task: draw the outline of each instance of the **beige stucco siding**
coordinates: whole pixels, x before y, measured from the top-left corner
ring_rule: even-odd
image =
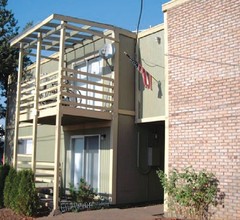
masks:
[[[135,40],[129,37],[122,35],[120,35],[120,42],[121,42],[119,50],[119,86],[119,109],[129,110],[134,111],[134,103],[135,97],[134,99],[135,93],[134,89],[135,83],[135,77],[134,68],[133,66],[124,53],[125,52],[127,52],[130,56],[134,57],[134,44]]]
[[[137,102],[138,114],[137,119],[141,119],[154,117],[165,116],[165,88],[164,65],[164,31],[161,25],[157,28],[154,28],[151,33],[151,29],[145,32],[148,34],[141,33],[139,40],[139,61],[142,65],[155,79],[152,80],[152,90],[144,88],[144,86],[142,82],[142,78],[140,74],[138,74],[138,78],[136,88],[137,86]]]
[[[55,126],[47,125],[40,125],[42,126],[38,126],[37,146],[37,153],[36,160],[39,161],[50,162],[54,162],[54,153],[55,133]],[[32,134],[32,127],[30,126],[28,127],[24,127],[20,128],[19,133],[19,139],[30,138],[31,138]],[[63,135],[61,138],[61,145],[63,145]]]

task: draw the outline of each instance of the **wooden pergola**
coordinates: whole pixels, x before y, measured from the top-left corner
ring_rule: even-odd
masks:
[[[39,94],[41,83],[41,70],[40,70],[42,59],[50,59],[58,61],[58,74],[56,79],[55,94],[54,110],[55,126],[55,141],[54,178],[53,209],[58,211],[59,201],[59,177],[60,147],[61,126],[64,109],[62,106],[62,97],[63,77],[67,77],[63,73],[67,71],[76,71],[71,69],[67,69],[64,65],[66,51],[73,49],[78,45],[83,45],[91,42],[94,40],[102,38],[110,40],[112,42],[118,43],[118,35],[114,32],[116,31],[114,26],[104,24],[57,14],[53,14],[40,23],[22,33],[11,40],[11,47],[19,47],[19,55],[18,76],[17,91],[16,104],[15,127],[14,148],[13,159],[13,164],[16,169],[17,165],[17,148],[18,142],[19,124],[21,121],[21,97],[22,99],[21,87],[23,68],[23,58],[27,51],[28,55],[36,57],[35,60],[35,76],[33,89],[35,94],[32,98],[31,117],[29,121],[31,120],[33,126],[32,137],[33,148],[32,155],[32,162],[31,164],[33,172],[35,172],[36,166],[36,156],[37,134],[39,119],[39,115],[41,115],[40,97]],[[101,111],[95,113],[96,117],[111,120],[111,116],[118,106],[113,104],[118,102],[118,94],[112,93],[113,98],[111,110],[100,115]],[[114,80],[117,80],[118,69],[114,71]],[[117,126],[116,124],[110,129],[115,130]],[[118,49],[118,44],[116,44],[116,52]],[[105,79],[111,81],[112,83],[113,79]],[[58,54],[53,56],[51,55],[57,53]],[[67,112],[69,109],[65,108]],[[118,65],[116,62],[114,65]]]

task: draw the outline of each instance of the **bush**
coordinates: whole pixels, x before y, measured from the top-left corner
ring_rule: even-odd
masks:
[[[87,183],[82,177],[80,180],[80,182],[77,190],[73,185],[74,184],[70,184],[70,193],[72,200],[72,201],[77,202],[83,203],[88,202],[93,202],[94,200],[94,198],[97,194],[93,188],[88,184]]]
[[[0,207],[1,209],[4,205],[4,195],[3,195],[5,184],[5,180],[9,172],[10,168],[11,167],[7,164],[2,165],[4,166],[0,165]]]
[[[11,209],[14,205],[13,206],[14,200],[13,202],[14,192],[16,195],[16,189],[14,185],[16,181],[17,177],[17,173],[15,169],[11,167],[9,171],[8,175],[5,180],[4,195],[4,206]]]
[[[169,173],[168,177],[162,170],[157,171],[160,181],[164,189],[168,196],[168,203],[169,211],[175,214],[175,216],[180,217],[195,219],[208,219],[212,215],[209,211],[210,206],[216,206],[219,204],[218,197],[218,181],[214,174],[207,172],[204,170],[197,173],[194,169],[190,168],[186,168],[183,172],[179,172],[179,171],[175,169]]]
[[[22,214],[28,216],[34,216],[32,215],[36,214],[38,201],[37,195],[35,187],[34,179],[34,175],[32,171],[30,170],[23,170],[18,173],[19,177],[19,182],[18,193],[16,199],[16,205],[15,209],[17,213]]]
[[[37,193],[35,188],[34,177],[33,172],[30,170],[23,170],[18,172],[17,173],[15,169],[11,168],[9,172],[9,174],[6,179],[4,191],[4,203],[5,207],[9,208],[16,212],[17,213],[28,216],[32,216],[36,214],[38,202]]]

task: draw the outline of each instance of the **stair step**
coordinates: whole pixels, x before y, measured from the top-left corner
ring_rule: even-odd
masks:
[[[52,183],[53,183],[53,178],[45,178],[39,177],[35,177],[35,181],[38,182]],[[46,176],[45,175],[45,177],[46,177]]]
[[[40,192],[39,194],[38,192],[38,197],[41,199],[51,199],[52,201],[53,197],[51,194],[48,194]]]

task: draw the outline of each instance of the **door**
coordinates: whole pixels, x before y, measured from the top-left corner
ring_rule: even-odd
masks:
[[[80,103],[85,105],[87,104],[87,100],[86,98],[87,94],[86,87],[87,89],[87,84],[83,82],[74,81],[74,86],[75,86],[79,88],[75,90],[75,92],[77,95],[81,95],[82,98],[77,98],[77,103]],[[82,62],[82,63],[76,66],[75,67],[76,70],[84,72],[87,72],[87,64],[86,62]],[[78,74],[76,75],[77,79],[85,80],[85,81],[87,80],[87,76],[83,74]],[[82,88],[84,89],[81,89]]]
[[[89,60],[88,65],[88,72],[92,74],[93,74],[93,77],[90,77],[89,76],[89,81],[98,83],[102,83],[102,80],[99,78],[94,77],[94,76],[95,75],[100,76],[102,75],[102,73],[103,59],[101,58],[94,58],[96,59]],[[103,89],[104,88],[100,85],[89,84],[88,87],[88,88],[97,91],[95,92],[88,92],[88,95],[94,98],[98,98],[102,99],[102,94],[99,94],[98,91],[102,91]],[[100,101],[88,100],[88,104],[94,106],[102,106],[102,102]]]
[[[90,109],[94,109],[94,106],[102,106],[102,102],[93,100],[94,98],[98,98],[102,99],[102,94],[97,92],[100,91],[100,93],[103,89],[104,88],[100,85],[95,85],[94,83],[102,83],[102,82],[101,78],[97,78],[93,76],[102,76],[103,59],[99,57],[98,57],[80,63],[76,65],[75,65],[74,69],[84,72],[90,73],[92,75],[77,74],[77,78],[80,79],[87,81],[85,82],[74,82],[74,85],[80,87],[85,88],[82,90],[80,88],[79,92],[81,90],[82,100],[77,100],[78,103],[80,103],[84,104],[88,106],[87,108]]]
[[[99,156],[100,156],[99,149],[99,135],[95,135],[91,136],[78,136],[72,137],[71,141],[72,143],[72,182],[76,188],[81,178],[84,178],[87,183],[91,185],[94,189],[98,190],[99,188],[99,180],[100,164],[99,166],[100,161]]]

